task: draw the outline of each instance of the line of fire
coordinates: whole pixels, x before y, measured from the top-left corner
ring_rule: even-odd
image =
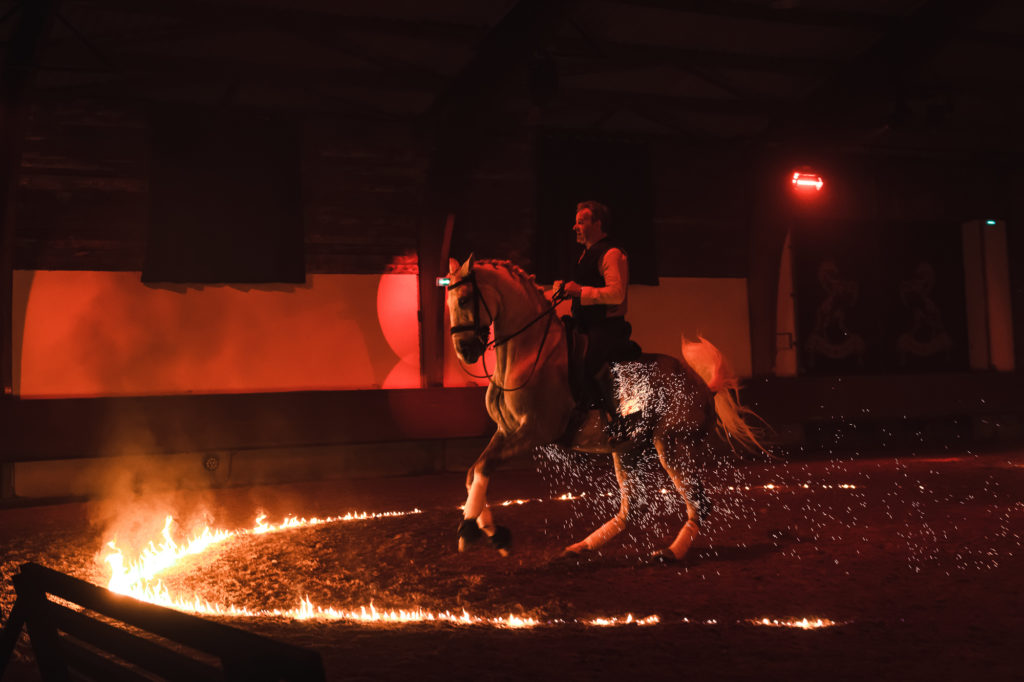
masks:
[[[1024,11],[1016,0],[433,0],[180,0],[0,0],[0,680],[341,680],[622,679],[1021,680],[1024,666],[1016,640],[1024,629],[1024,137],[1021,133]]]

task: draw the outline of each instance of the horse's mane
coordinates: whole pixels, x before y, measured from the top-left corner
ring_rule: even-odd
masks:
[[[536,283],[535,276],[528,273],[519,266],[507,260],[486,259],[474,262],[474,267],[483,266],[487,266],[497,269],[502,269],[508,272],[511,277],[520,284],[528,296],[532,296],[534,300],[546,306],[551,304],[546,297],[542,288]]]

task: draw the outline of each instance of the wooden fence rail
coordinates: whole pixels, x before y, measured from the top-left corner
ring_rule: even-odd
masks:
[[[217,680],[264,682],[323,682],[325,675],[320,653],[121,595],[34,563],[25,563],[13,579],[18,597],[0,636],[0,680],[24,627],[28,633],[40,674],[45,682],[84,678],[106,682],[160,679],[201,682]]]

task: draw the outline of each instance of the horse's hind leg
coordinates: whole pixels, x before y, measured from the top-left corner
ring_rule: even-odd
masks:
[[[630,507],[631,489],[632,485],[628,471],[623,465],[619,453],[613,453],[614,468],[620,491],[620,508],[618,513],[589,535],[583,540],[567,547],[563,552],[563,556],[571,556],[598,549],[620,533],[626,528]]]
[[[682,455],[687,451],[687,447],[673,440],[656,437],[654,443],[662,466],[668,474],[677,490],[685,501],[687,510],[687,520],[670,545],[665,549],[655,552],[653,556],[662,560],[673,561],[683,559],[700,530],[701,524],[710,512],[710,504],[707,500],[698,479],[685,479],[680,471],[679,461]]]

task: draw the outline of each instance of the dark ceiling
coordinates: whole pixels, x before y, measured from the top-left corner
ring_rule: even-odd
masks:
[[[558,0],[203,0],[63,0],[41,52],[32,97],[43,100],[102,99],[232,106],[387,120],[507,125],[510,120],[547,127],[672,136],[703,144],[770,144],[794,141],[848,151],[960,157],[981,154],[1010,160],[1024,150],[1020,128],[1024,67],[1024,3],[1016,0],[623,0],[567,2]],[[16,29],[19,2],[3,2],[5,40]]]

